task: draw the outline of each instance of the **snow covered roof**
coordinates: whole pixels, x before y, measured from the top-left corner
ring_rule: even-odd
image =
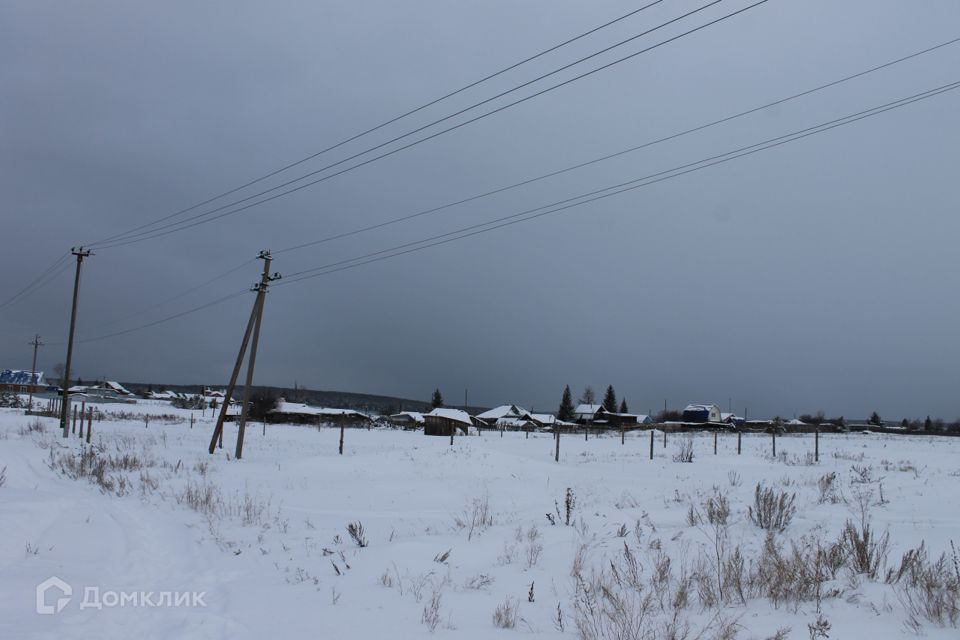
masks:
[[[35,374],[30,371],[5,369],[0,372],[0,384],[14,385],[43,384],[43,372],[35,372]],[[36,375],[36,379],[34,383],[32,375]]]
[[[364,417],[369,417],[364,414],[355,410],[347,409],[330,408],[310,406],[304,403],[297,403],[282,401],[277,403],[277,406],[270,412],[272,413],[313,415],[324,416],[339,416],[352,415]]]
[[[469,425],[473,424],[469,415],[465,411],[454,409],[440,407],[442,408],[436,408],[424,415],[427,417],[438,417]]]
[[[603,408],[603,404],[580,404],[575,408],[574,413],[578,415],[594,415]]]
[[[530,414],[530,417],[541,424],[546,425],[554,424],[557,420],[555,416],[551,414]]]
[[[714,404],[689,404],[683,411],[705,411],[709,412],[716,409],[719,413],[719,407]]]
[[[498,420],[502,418],[516,418],[525,416],[530,414],[526,410],[516,405],[509,404],[499,406],[477,415],[476,417],[482,420]]]
[[[103,389],[108,389],[116,392],[122,395],[132,395],[132,393],[116,381],[105,381],[98,386]]]
[[[399,420],[408,419],[418,423],[422,423],[425,421],[422,413],[418,412],[402,412],[391,415],[387,417],[392,420],[399,419]]]

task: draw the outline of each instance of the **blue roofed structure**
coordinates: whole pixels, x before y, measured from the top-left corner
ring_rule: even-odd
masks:
[[[28,391],[30,386],[39,387],[44,387],[43,372],[34,372],[22,370],[17,370],[5,369],[0,371],[0,389],[12,391]]]

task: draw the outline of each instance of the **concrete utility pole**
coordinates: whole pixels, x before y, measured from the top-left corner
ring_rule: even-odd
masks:
[[[76,321],[81,269],[83,258],[93,255],[91,251],[85,250],[81,247],[71,249],[71,253],[75,256],[77,260],[73,293],[71,315],[66,360],[61,387],[62,391],[62,401],[60,415],[60,426],[62,430],[62,437],[66,439],[69,435],[69,426],[68,422],[69,412],[69,383],[71,371],[72,355]]]
[[[33,390],[38,381],[36,369],[37,353],[39,347],[45,344],[39,340],[41,335],[37,334],[32,342],[27,344],[33,345],[33,354],[31,374],[31,385],[29,394],[28,413],[32,412],[32,408]]]
[[[280,275],[269,276],[267,270],[272,259],[269,251],[261,251],[259,258],[265,260],[264,274],[261,278],[261,282],[254,286],[251,290],[257,292],[257,297],[251,311],[232,374],[220,409],[215,427],[208,450],[210,454],[214,454],[218,441],[222,441],[222,436],[226,415],[237,381],[251,335],[256,324],[259,328],[259,319],[266,290],[265,282],[279,279]],[[241,421],[246,419],[246,402],[242,410]],[[242,451],[242,441],[238,433],[238,451]],[[252,365],[248,370],[248,380],[252,380]],[[245,391],[244,401],[246,401],[249,387],[249,382]]]
[[[256,303],[257,313],[253,334],[253,338],[244,389],[240,420],[238,427],[238,433],[235,452],[236,459],[241,459],[246,423],[249,407],[249,398],[251,390],[260,334],[265,297],[270,282],[281,278],[280,274],[276,273],[271,276],[269,270],[272,260],[272,256],[268,250],[263,250],[257,258],[265,260],[260,282],[255,288],[259,297]],[[342,453],[342,439],[341,441],[341,455]]]

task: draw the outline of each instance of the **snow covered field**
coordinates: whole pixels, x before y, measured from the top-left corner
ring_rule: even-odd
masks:
[[[960,439],[856,434],[822,436],[819,463],[812,464],[813,436],[778,436],[778,459],[771,459],[769,435],[744,435],[742,455],[736,456],[736,435],[722,434],[714,457],[712,434],[692,436],[693,463],[674,461],[688,437],[671,433],[665,449],[659,435],[650,461],[648,433],[598,438],[563,436],[560,463],[554,463],[550,434],[496,433],[450,440],[394,430],[347,430],[344,456],[337,455],[338,429],[269,425],[250,425],[243,461],[231,460],[235,430],[229,426],[224,449],[211,456],[205,452],[212,428],[210,412],[190,429],[188,421],[152,419],[147,427],[139,416],[94,423],[93,447],[60,436],[54,419],[33,419],[16,410],[0,409],[0,586],[0,638],[413,638],[417,637],[478,638],[525,636],[580,638],[817,638],[816,621],[829,623],[829,638],[956,638],[958,581],[951,540],[960,545]],[[758,482],[796,510],[782,530],[764,531],[752,521]],[[59,613],[37,614],[37,586],[53,575],[69,584],[72,594]],[[189,416],[160,403],[101,407],[105,410]],[[899,571],[903,554],[923,543],[928,557]],[[856,557],[856,543],[867,523],[875,536]],[[54,609],[62,593],[54,586],[41,602]],[[102,607],[82,606],[96,588]],[[363,535],[350,536],[349,523],[362,523]],[[888,554],[881,554],[884,533],[889,533]]]

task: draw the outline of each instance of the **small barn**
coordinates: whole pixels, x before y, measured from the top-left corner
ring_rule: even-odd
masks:
[[[720,408],[714,404],[690,404],[683,410],[683,421],[691,423],[719,423],[722,421]]]
[[[475,416],[478,419],[488,424],[495,424],[502,420],[510,420],[525,419],[529,418],[529,412],[516,405],[510,404],[508,405],[502,405],[489,410]]]
[[[469,433],[469,428],[474,425],[471,417],[465,412],[460,410],[449,408],[436,408],[432,411],[423,415],[424,421],[424,434],[430,436],[450,436],[455,429],[464,433]]]
[[[602,404],[579,404],[574,410],[574,421],[579,424],[592,423],[596,421],[605,421],[605,414],[607,413]]]
[[[537,424],[539,428],[549,431],[554,431],[560,429],[568,429],[576,426],[576,423],[562,421],[558,419],[552,414],[538,414],[530,414],[531,419]]]
[[[303,403],[294,403],[280,400],[275,408],[268,412],[266,421],[272,423],[299,424],[311,424],[315,425],[326,424],[352,426],[366,426],[373,422],[371,418],[365,414],[351,409],[342,409],[311,406]]]
[[[622,413],[616,413],[606,412],[604,416],[611,426],[618,427],[632,427],[638,425],[640,416],[636,414]]]
[[[390,415],[386,419],[393,424],[408,429],[418,428],[424,425],[425,420],[423,414],[418,412],[402,412]]]

